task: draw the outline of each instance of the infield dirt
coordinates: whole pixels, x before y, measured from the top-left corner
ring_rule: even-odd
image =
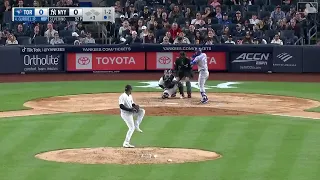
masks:
[[[292,97],[277,96],[256,94],[226,93],[208,93],[208,96],[211,101],[207,104],[200,104],[197,97],[181,99],[179,98],[166,99],[164,100],[160,98],[161,94],[159,93],[152,92],[148,93],[135,93],[133,94],[135,102],[145,109],[148,116],[213,116],[236,115],[261,114],[269,114],[273,115],[305,117],[307,118],[320,119],[320,113],[307,112],[303,110],[315,107],[320,106],[320,102],[311,100]],[[72,113],[110,114],[115,115],[119,115],[118,100],[120,93],[103,93],[99,94],[86,94],[65,96],[61,96],[39,99],[27,102],[23,105],[31,109],[30,110],[16,111],[1,112],[0,117],[24,116],[45,114]]]

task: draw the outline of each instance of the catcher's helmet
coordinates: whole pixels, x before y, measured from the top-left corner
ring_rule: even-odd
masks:
[[[172,75],[172,70],[170,68],[169,70],[165,70],[164,73],[165,77],[168,77]]]

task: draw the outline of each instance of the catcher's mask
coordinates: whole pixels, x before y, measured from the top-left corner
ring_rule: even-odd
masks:
[[[172,74],[172,70],[165,70],[164,73],[165,78],[169,78]]]

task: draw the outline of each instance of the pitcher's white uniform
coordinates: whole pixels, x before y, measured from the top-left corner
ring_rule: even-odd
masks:
[[[192,62],[193,64],[197,64],[198,66],[199,77],[198,78],[198,84],[201,94],[203,98],[207,98],[206,93],[204,92],[206,92],[205,88],[205,84],[209,76],[208,66],[207,61],[207,55],[204,53],[199,54],[201,55],[196,56]]]
[[[138,128],[141,123],[143,119],[145,114],[145,110],[141,108],[140,108],[138,112],[130,112],[120,109],[121,114],[121,118],[123,119],[128,127],[128,129],[124,143],[129,143],[130,145],[130,140],[132,136],[135,129]],[[132,108],[132,104],[134,104],[134,102],[132,96],[133,95],[128,95],[125,93],[124,93],[120,95],[119,100],[119,105],[122,104],[126,107],[128,108]],[[135,122],[133,118],[135,115],[137,118]]]
[[[162,93],[168,93],[169,95],[170,96],[175,93],[176,93],[178,89],[178,85],[176,84],[174,87],[169,89],[165,88],[164,92]],[[165,84],[163,80],[163,76],[162,76],[159,81],[158,84],[164,86],[165,86]],[[176,78],[173,78],[174,81],[176,81]]]

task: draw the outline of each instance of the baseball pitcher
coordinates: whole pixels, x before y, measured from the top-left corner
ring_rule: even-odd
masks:
[[[120,112],[121,117],[127,125],[128,129],[125,139],[123,143],[123,147],[128,148],[134,148],[134,146],[130,144],[130,141],[133,134],[135,130],[139,132],[143,132],[142,131],[139,127],[143,119],[145,114],[145,110],[141,108],[134,102],[131,94],[132,90],[132,86],[130,85],[126,85],[125,88],[125,92],[121,94],[119,98],[119,102]],[[136,118],[138,119],[134,120],[134,116],[138,117]]]
[[[166,99],[170,97],[174,97],[178,89],[182,98],[184,98],[184,94],[183,85],[181,82],[177,81],[172,73],[172,70],[166,70],[165,69],[164,74],[160,79],[158,84],[164,91],[161,98]]]
[[[205,84],[209,76],[209,74],[207,62],[207,56],[205,53],[204,54],[200,48],[197,48],[197,49],[194,55],[193,54],[193,59],[191,62],[192,65],[197,64],[198,66],[199,77],[198,78],[198,84],[202,98],[200,102],[204,104],[208,102],[208,98],[206,94],[205,88]]]
[[[193,75],[191,61],[190,59],[186,57],[186,53],[183,51],[180,52],[180,57],[176,59],[176,60],[174,64],[176,76],[176,80],[179,81],[181,81],[184,77],[186,82],[187,92],[188,98],[191,98],[191,86],[190,79],[193,78]]]

